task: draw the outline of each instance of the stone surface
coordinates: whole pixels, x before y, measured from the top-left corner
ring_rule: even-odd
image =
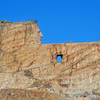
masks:
[[[34,21],[28,21],[28,22],[6,23],[0,23],[0,100],[99,100],[100,98],[100,42],[88,43],[70,43],[72,42],[61,44],[41,44],[41,41],[42,35],[38,26]],[[57,57],[60,56],[62,60],[59,64],[57,61]]]

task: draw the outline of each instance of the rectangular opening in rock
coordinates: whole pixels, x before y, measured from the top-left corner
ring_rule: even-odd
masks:
[[[62,59],[63,55],[62,54],[58,54],[60,55],[57,55],[57,63],[62,63]]]

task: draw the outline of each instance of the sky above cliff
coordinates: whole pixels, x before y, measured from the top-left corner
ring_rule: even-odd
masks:
[[[0,3],[0,20],[4,20],[6,19],[7,21],[20,22],[31,20],[37,20],[38,22],[38,24],[43,35],[42,43],[67,43],[68,41],[77,42],[89,42],[100,41],[100,0],[1,0]]]

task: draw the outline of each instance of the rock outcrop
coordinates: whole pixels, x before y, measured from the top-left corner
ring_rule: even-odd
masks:
[[[0,26],[0,100],[99,100],[100,98],[100,42],[88,43],[75,43],[53,44],[41,44],[41,41],[42,35],[38,26],[34,21],[28,21],[28,22],[6,23],[1,23]],[[61,58],[60,62],[56,60],[60,57]]]

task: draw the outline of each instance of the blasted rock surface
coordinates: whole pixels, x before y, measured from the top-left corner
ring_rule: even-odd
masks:
[[[0,100],[100,100],[100,42],[90,43],[75,43],[53,44],[41,44],[41,41],[42,35],[38,26],[34,21],[28,21],[28,22],[6,23],[1,23],[0,26]],[[61,57],[62,61],[61,62],[57,62],[57,57]]]

